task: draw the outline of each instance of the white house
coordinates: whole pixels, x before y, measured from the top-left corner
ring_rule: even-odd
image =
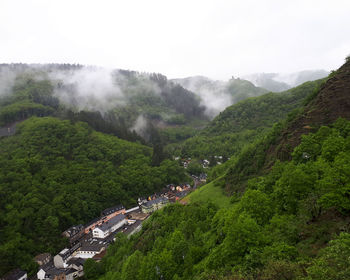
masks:
[[[37,279],[41,280],[54,279],[64,279],[65,271],[64,269],[59,269],[53,266],[51,262],[51,265],[49,262],[49,264],[42,266],[38,272],[37,273]]]
[[[86,260],[87,259],[79,258],[73,258],[68,261],[68,267],[71,268],[75,269],[77,272],[77,276],[80,277],[84,275],[83,266]],[[66,278],[68,278],[67,275]]]
[[[126,223],[125,215],[124,214],[120,214],[112,218],[108,221],[97,227],[93,230],[93,237],[96,238],[105,238],[111,233],[115,231],[121,227]]]
[[[68,268],[65,272],[65,274],[66,280],[72,280],[78,277],[79,277],[78,271],[76,269],[72,268]]]
[[[75,258],[87,259],[90,258],[94,257],[95,255],[100,253],[106,249],[106,245],[105,244],[101,244],[96,243],[92,244],[87,244],[81,247],[76,253]]]
[[[54,257],[54,264],[56,268],[66,268],[68,267],[67,262],[71,256],[71,251],[67,248],[65,248],[58,254]]]

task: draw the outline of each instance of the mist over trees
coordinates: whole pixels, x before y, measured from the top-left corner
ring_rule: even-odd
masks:
[[[280,92],[300,85],[308,81],[312,81],[320,79],[327,77],[330,73],[329,71],[321,70],[305,70],[300,72],[290,73],[258,73],[247,75],[242,76],[242,78],[251,81],[255,85],[266,89],[273,92]]]

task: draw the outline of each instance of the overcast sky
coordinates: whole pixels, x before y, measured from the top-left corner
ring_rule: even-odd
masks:
[[[224,79],[245,74],[259,72],[290,72],[308,69],[319,69],[332,70],[338,68],[350,52],[350,0],[344,0],[301,0],[259,0],[252,1],[190,0],[110,0],[0,0],[0,63],[20,62],[35,63],[57,62],[62,63],[76,63],[151,72],[160,72],[171,78],[200,75],[218,79]]]

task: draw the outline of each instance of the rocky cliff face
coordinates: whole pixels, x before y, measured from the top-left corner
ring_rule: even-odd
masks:
[[[277,145],[272,146],[268,152],[268,154],[277,155],[278,158],[282,160],[289,159],[291,151],[300,143],[301,135],[316,131],[321,126],[330,124],[340,117],[350,119],[350,61],[347,61],[343,66],[336,71],[320,88],[316,96],[305,108],[303,113],[288,125],[288,126],[283,132],[280,140]]]

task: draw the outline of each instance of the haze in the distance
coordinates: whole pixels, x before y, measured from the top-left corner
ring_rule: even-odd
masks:
[[[252,1],[192,0],[165,1],[165,0],[132,1],[46,0],[1,0],[0,5],[0,63],[22,62],[27,63],[74,63],[161,73],[173,78],[197,75],[202,75],[217,79],[227,79],[231,77],[260,72],[271,73],[283,73],[311,69],[333,70],[339,67],[350,52],[350,2],[345,0]]]

